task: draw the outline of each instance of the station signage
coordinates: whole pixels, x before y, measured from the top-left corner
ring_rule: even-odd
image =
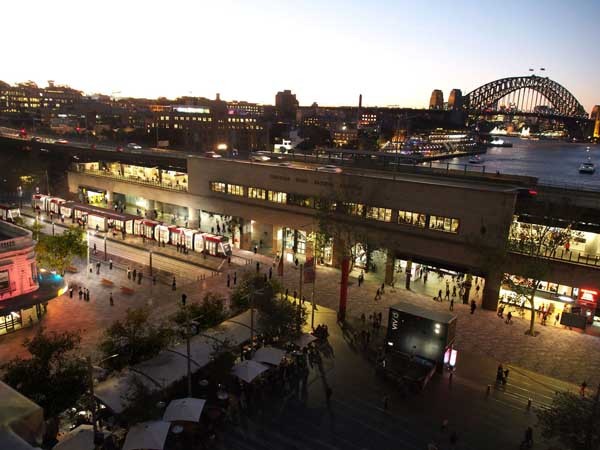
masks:
[[[578,303],[584,306],[592,307],[596,307],[598,297],[599,293],[598,290],[583,288],[579,288],[579,296]]]

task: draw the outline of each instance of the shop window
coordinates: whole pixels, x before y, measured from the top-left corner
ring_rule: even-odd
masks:
[[[212,182],[211,181],[210,186],[211,191],[216,192],[220,192],[225,193],[226,191],[226,184],[221,182]]]
[[[367,213],[366,218],[386,222],[391,222],[391,209],[386,208],[374,207],[367,207]]]
[[[426,218],[425,214],[415,212],[403,211],[399,211],[398,216],[398,223],[403,224],[415,226],[424,228],[426,223]]]
[[[268,200],[275,203],[280,203],[284,204],[287,203],[287,194],[283,192],[271,191],[269,189],[268,194]]]
[[[244,196],[244,187],[239,185],[229,184],[227,186],[227,193],[231,195],[242,196]]]
[[[266,200],[266,190],[258,188],[250,187],[248,189],[248,197],[252,199]]]
[[[458,233],[459,223],[459,219],[430,215],[429,228],[434,230],[452,233]]]

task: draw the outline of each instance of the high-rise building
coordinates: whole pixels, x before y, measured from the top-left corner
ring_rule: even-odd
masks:
[[[590,117],[591,120],[594,120],[594,128],[593,137],[597,139],[600,138],[600,105],[595,105],[592,110]]]
[[[443,109],[444,103],[443,97],[443,93],[440,89],[435,89],[432,93],[430,98],[429,107],[431,109]]]
[[[294,122],[296,119],[296,115],[299,105],[298,101],[295,94],[292,94],[291,90],[279,91],[276,95],[275,102],[277,116],[281,121],[288,122]]]
[[[457,109],[461,109],[463,106],[463,100],[462,93],[460,89],[453,89],[450,93],[449,97],[448,98],[448,109],[457,110]]]

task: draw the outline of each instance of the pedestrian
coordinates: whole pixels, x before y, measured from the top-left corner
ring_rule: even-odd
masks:
[[[152,280],[153,285],[156,285],[157,280],[156,275],[153,275]]]
[[[380,294],[383,295],[384,293],[385,283],[382,283],[381,286],[380,290]]]
[[[237,272],[234,272],[233,281],[234,286],[236,285],[237,281]]]
[[[253,250],[254,254],[257,254],[258,249],[257,246],[254,246]]]
[[[503,379],[503,376],[504,372],[502,364],[500,364],[497,368],[497,372],[496,381],[497,383],[501,383]]]
[[[507,314],[507,317],[505,323],[508,324],[512,324],[512,313],[510,310]]]
[[[449,438],[451,448],[456,448],[456,446],[458,442],[458,434],[455,432],[457,431],[453,431],[450,436],[450,440]]]
[[[112,270],[113,266],[113,260],[111,259],[109,259],[109,270]]]
[[[455,284],[453,286],[452,293],[452,297],[456,297],[457,295],[457,288]]]
[[[100,262],[97,262],[96,266],[97,270],[97,275],[101,274],[100,273],[101,262],[100,264]]]
[[[112,292],[111,291],[109,298],[109,300],[110,306],[114,306],[114,301]]]
[[[297,257],[296,257],[294,261],[295,266],[298,267],[299,263],[299,261]]]
[[[85,297],[84,295],[85,300],[89,302],[91,298],[90,297],[90,291],[87,287],[85,290]]]
[[[580,386],[580,394],[582,398],[585,397],[585,393],[587,386],[587,385],[586,381],[583,381]]]
[[[454,307],[454,299],[453,297],[450,301],[450,305],[449,310],[452,311],[453,311]]]
[[[559,323],[560,319],[560,313],[557,313],[555,317],[554,325],[556,326]]]
[[[83,291],[81,287],[80,286],[78,293],[79,300],[82,300],[83,295]]]
[[[328,385],[327,385],[325,390],[327,406],[330,407],[330,405],[331,397],[333,393],[332,388]]]
[[[470,307],[471,314],[474,314],[475,311],[477,306],[475,300],[471,300]]]
[[[230,287],[231,278],[229,272],[227,275],[226,282],[227,288],[231,288]]]
[[[297,292],[298,291],[294,290],[293,295],[294,302],[296,301],[297,297]]]
[[[72,300],[73,296],[73,287],[70,287],[69,292],[69,296]]]
[[[443,298],[442,295],[442,289],[440,289],[438,290],[438,294],[436,298],[436,299],[441,302]]]
[[[94,243],[93,246],[93,254],[96,255],[97,251],[96,243]]]
[[[268,275],[268,279],[271,280],[272,278],[272,267],[270,267],[269,270]]]
[[[450,290],[449,285],[446,286],[445,295],[445,300],[450,300]]]
[[[379,298],[380,293],[379,288],[378,288],[375,294],[374,301],[376,302]]]
[[[256,273],[258,274],[260,270],[260,264],[257,260],[256,265]]]
[[[264,273],[263,276],[263,280],[265,284],[267,283],[268,277],[267,273]]]
[[[358,287],[359,287],[363,284],[364,280],[364,275],[362,269],[361,272],[358,278]]]
[[[423,282],[426,283],[428,278],[428,270],[425,270],[425,273],[423,278]]]
[[[187,296],[185,293],[182,293],[181,296],[181,301],[183,306],[186,306]]]
[[[172,284],[172,290],[175,291],[176,289],[176,279],[177,278],[173,277]]]
[[[138,273],[138,285],[141,285],[143,276],[143,274],[141,270]]]
[[[132,272],[132,276],[134,283],[137,277],[137,269],[134,268]]]
[[[505,385],[506,385],[509,374],[509,369],[505,369],[503,373],[502,384]]]

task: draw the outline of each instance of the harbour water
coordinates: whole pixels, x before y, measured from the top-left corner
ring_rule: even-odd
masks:
[[[540,184],[544,184],[600,191],[600,144],[577,144],[558,141],[541,140],[537,141],[503,137],[503,141],[512,143],[514,147],[506,147],[488,148],[487,153],[480,156],[486,172],[494,173],[498,171],[502,173],[531,176],[538,178]],[[594,174],[580,174],[578,170],[581,163],[587,161],[588,155],[598,168]],[[444,161],[453,164],[468,164],[469,157],[462,157]]]

